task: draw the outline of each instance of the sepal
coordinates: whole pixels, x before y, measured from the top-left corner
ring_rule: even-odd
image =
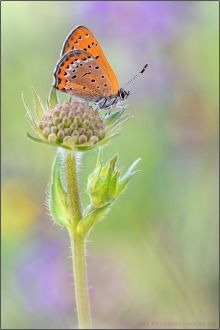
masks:
[[[108,204],[98,209],[94,210],[82,219],[79,222],[77,226],[77,232],[79,235],[82,234],[88,234],[88,233],[94,225],[96,223],[101,220],[109,209],[111,205],[111,203]]]
[[[62,226],[69,226],[71,225],[68,213],[67,196],[67,194],[62,182],[61,178],[62,168],[62,156],[60,151],[58,149],[58,151],[54,160],[52,168],[51,179],[50,190],[49,203],[49,207],[51,215],[56,223],[57,223]]]
[[[104,165],[101,159],[101,149],[99,152],[97,163],[94,172],[89,175],[87,187],[87,191],[89,195],[91,204],[93,209],[98,209],[108,204],[112,204],[117,197],[121,194],[128,184],[129,182],[136,173],[139,172],[138,170],[134,171],[133,170],[136,165],[141,159],[136,160],[122,177],[121,176],[123,168],[117,170],[116,165],[118,157],[118,153]]]

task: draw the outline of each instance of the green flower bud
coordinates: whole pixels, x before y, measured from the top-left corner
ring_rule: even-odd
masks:
[[[89,139],[93,134],[93,133],[91,129],[89,129],[86,133],[86,135]]]
[[[60,130],[64,129],[64,125],[65,124],[61,123],[57,125],[57,128]]]
[[[70,128],[64,128],[64,132],[66,136],[71,136],[72,132],[72,129]]]
[[[62,119],[58,117],[54,117],[56,118],[53,118],[53,124],[56,126],[60,123]]]
[[[67,111],[65,110],[61,110],[60,113],[59,117],[62,118],[63,118],[67,115]]]
[[[84,120],[85,120],[89,119],[91,123],[91,119],[88,111],[85,111],[85,112],[82,117],[83,119]]]
[[[84,128],[88,129],[90,126],[90,121],[87,119],[83,121],[82,126]]]
[[[53,121],[51,120],[49,120],[47,124],[48,127],[52,127],[53,125]]]
[[[71,136],[65,136],[63,140],[63,142],[65,142],[69,140],[70,138],[71,140]]]
[[[63,123],[65,127],[69,127],[71,123],[71,120],[67,117],[65,116],[62,121],[62,123]]]
[[[75,112],[72,110],[70,110],[68,116],[70,119],[74,119],[75,115]]]
[[[80,116],[78,115],[77,115],[74,120],[74,122],[78,125],[80,125],[82,122],[82,120]],[[76,112],[77,114],[77,111]]]
[[[103,138],[105,135],[105,131],[104,130],[100,130],[99,133],[99,138]]]
[[[135,166],[140,159],[133,163],[131,167],[128,170],[123,177],[121,177],[122,169],[117,170],[116,165],[118,154],[117,154],[103,166],[101,159],[101,154],[99,153],[98,161],[95,169],[93,173],[89,176],[88,180],[87,191],[90,197],[91,205],[93,210],[98,209],[112,203],[122,192],[125,188],[131,179],[138,171],[132,171]]]
[[[76,129],[72,134],[72,136],[79,136],[79,133]]]
[[[40,121],[39,122],[39,127],[42,131],[46,126],[47,122],[43,120],[42,120]]]
[[[43,132],[44,137],[48,137],[48,136],[50,133],[50,128],[48,127],[46,127],[44,128],[42,134]]]
[[[86,133],[86,129],[82,127],[81,126],[78,130],[78,131],[80,135],[84,135]]]
[[[55,118],[59,116],[60,111],[57,109],[55,109],[51,111],[52,117]]]
[[[84,135],[80,135],[78,139],[78,141],[81,145],[82,144],[86,142],[87,142],[87,137]]]
[[[98,137],[96,136],[91,136],[90,141],[94,142],[95,143],[99,142],[98,141]]]
[[[49,120],[52,118],[51,114],[47,113],[49,114],[45,114],[44,117],[44,119],[48,121]]]
[[[77,116],[81,117],[82,112],[79,108],[75,111],[76,115]]]
[[[63,130],[59,130],[57,134],[57,138],[61,141],[63,141],[63,140],[65,136],[65,134]]]
[[[55,142],[57,142],[57,138],[56,134],[52,133],[48,135],[48,141],[53,142],[57,143]]]
[[[57,133],[58,129],[57,126],[52,126],[51,129],[51,133]]]
[[[76,123],[74,121],[70,126],[70,127],[72,130],[76,130],[78,127]]]

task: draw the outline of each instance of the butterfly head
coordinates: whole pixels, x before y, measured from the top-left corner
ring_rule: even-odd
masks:
[[[126,91],[122,88],[120,88],[118,92],[118,97],[120,101],[125,101],[128,97],[130,95],[130,91]]]

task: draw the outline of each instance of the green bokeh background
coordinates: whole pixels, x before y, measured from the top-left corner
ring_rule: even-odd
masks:
[[[29,103],[33,106],[30,86],[34,86],[45,103],[52,83],[52,72],[57,61],[63,41],[72,28],[80,24],[89,28],[97,38],[117,76],[121,87],[149,61],[147,72],[129,86],[131,94],[127,111],[135,117],[124,125],[121,135],[113,140],[104,150],[105,161],[119,152],[118,167],[124,166],[128,168],[133,161],[139,157],[143,160],[137,165],[141,172],[136,175],[125,192],[115,204],[106,218],[95,226],[88,239],[88,273],[92,314],[95,328],[182,328],[187,329],[218,328],[218,89],[219,1],[170,2],[166,1],[133,2],[61,1],[1,1],[2,47],[2,329],[68,329],[77,328],[69,237],[66,230],[54,225],[44,205],[55,150],[30,142],[25,135],[27,131],[33,134],[25,118],[25,110],[20,96],[23,90]],[[80,177],[83,205],[87,205],[89,201],[85,192],[87,175],[93,170],[98,151],[92,151],[83,156]]]

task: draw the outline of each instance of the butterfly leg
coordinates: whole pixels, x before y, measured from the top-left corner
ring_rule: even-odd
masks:
[[[118,107],[121,111],[121,113],[123,113],[129,105],[130,104],[125,105],[124,107],[122,106],[117,106],[117,109]]]

